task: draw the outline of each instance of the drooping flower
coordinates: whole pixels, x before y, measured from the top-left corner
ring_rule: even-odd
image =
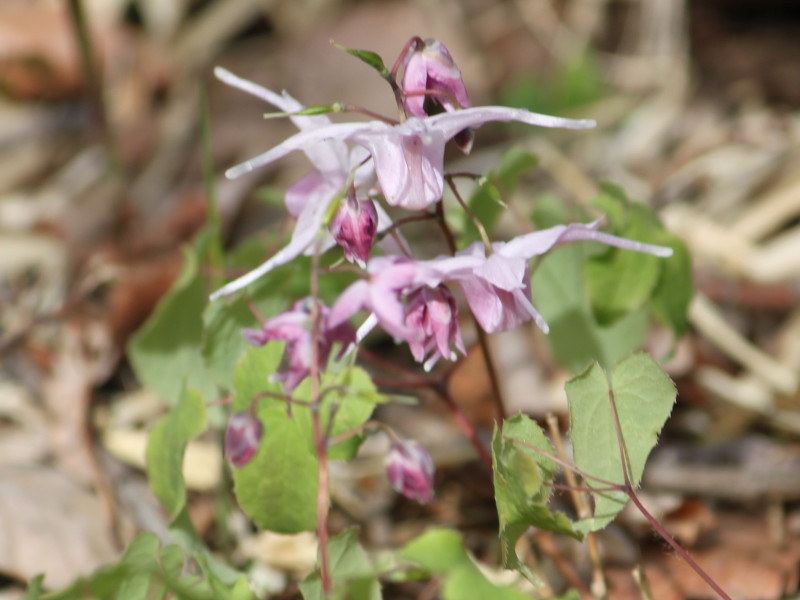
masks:
[[[422,118],[446,111],[451,112],[458,109],[470,108],[471,104],[460,72],[448,50],[442,43],[434,39],[427,39],[405,57],[403,77],[401,81],[401,89],[403,93],[403,106],[407,115]],[[456,134],[455,141],[466,154],[470,152],[474,138],[474,130],[467,128]]]
[[[233,414],[229,419],[225,430],[224,443],[224,454],[234,467],[241,468],[247,465],[256,454],[261,440],[263,427],[262,422],[247,412]]]
[[[531,318],[545,334],[549,331],[548,325],[532,304],[530,298],[530,273],[528,263],[530,258],[544,254],[555,246],[578,241],[593,241],[627,250],[646,253],[661,257],[672,256],[672,248],[651,245],[615,236],[598,231],[602,219],[589,224],[562,225],[520,236],[506,243],[500,242],[492,244],[492,254],[487,258],[485,248],[479,241],[452,257],[443,257],[423,262],[424,266],[436,272],[442,273],[443,280],[455,282],[460,286],[473,314],[483,329],[489,333],[512,329]]]
[[[442,278],[440,274],[424,267],[418,262],[408,258],[397,256],[379,256],[371,259],[367,265],[368,279],[359,280],[349,286],[339,297],[331,309],[329,320],[333,326],[346,322],[354,314],[363,309],[375,315],[378,322],[384,330],[395,338],[408,342],[419,341],[425,338],[422,331],[406,324],[406,310],[403,304],[403,297],[410,291],[426,285],[433,287],[437,286]]]
[[[309,374],[311,369],[313,336],[312,331],[312,307],[313,299],[309,297],[297,301],[289,311],[280,314],[264,322],[260,329],[243,329],[242,334],[252,345],[262,346],[271,340],[286,341],[285,353],[287,357],[288,369],[273,376],[273,380],[283,383],[285,391],[290,392]],[[326,365],[334,342],[341,343],[343,353],[351,343],[355,343],[355,331],[348,322],[340,322],[333,325],[330,321],[330,308],[319,303],[319,322],[317,356],[319,365]]]
[[[389,481],[395,491],[412,500],[422,503],[428,503],[433,498],[433,486],[434,464],[427,450],[420,444],[413,440],[402,440],[393,445],[386,457],[386,470]]]
[[[351,263],[358,261],[360,265],[364,266],[369,257],[376,236],[378,224],[378,215],[373,201],[369,199],[358,200],[355,196],[349,196],[341,202],[339,209],[333,219],[329,228],[336,241],[342,248],[346,259]]]
[[[427,371],[442,357],[454,359],[456,354],[450,349],[452,343],[463,355],[466,351],[461,336],[458,320],[458,309],[455,299],[447,288],[441,284],[433,288],[429,287],[418,288],[407,295],[406,306],[405,326],[422,332],[423,337],[409,341],[409,347],[415,360],[424,364]]]

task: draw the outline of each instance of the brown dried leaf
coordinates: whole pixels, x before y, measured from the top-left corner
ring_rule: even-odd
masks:
[[[117,553],[110,533],[103,519],[98,518],[104,511],[99,499],[63,474],[46,467],[35,469],[4,466],[0,468],[0,571],[20,580],[27,580],[40,573],[46,573],[45,585],[49,588],[64,586],[79,576],[88,574],[102,564],[112,559]]]

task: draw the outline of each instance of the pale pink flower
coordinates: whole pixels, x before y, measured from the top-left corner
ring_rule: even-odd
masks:
[[[286,341],[285,353],[287,357],[288,369],[277,373],[271,378],[275,381],[282,382],[286,391],[291,392],[311,371],[313,337],[311,311],[313,299],[309,297],[296,302],[291,309],[266,321],[257,329],[243,329],[242,334],[252,345],[261,346],[272,340]],[[345,351],[350,344],[355,343],[355,331],[348,322],[330,323],[330,308],[319,303],[319,324],[317,354],[318,364],[322,366],[326,365],[334,343],[341,343],[341,352]]]

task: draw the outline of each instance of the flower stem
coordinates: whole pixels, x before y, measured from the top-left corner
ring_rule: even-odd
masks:
[[[594,532],[588,532],[586,536],[587,545],[592,565],[592,592],[597,596],[603,598],[607,596],[607,587],[601,561],[596,537]],[[591,517],[591,512],[586,491],[582,491],[578,486],[573,471],[565,469],[564,473],[576,511],[580,519],[586,519]],[[562,460],[567,461],[567,457],[556,416],[550,413],[546,419],[549,430],[557,452]]]
[[[384,380],[380,378],[372,378],[375,385],[383,387],[412,388],[428,388],[435,392],[451,412],[456,423],[473,446],[480,459],[489,472],[492,473],[492,458],[480,440],[475,429],[466,417],[461,409],[449,393],[446,385],[447,375],[441,379],[435,379],[420,375],[401,366],[376,356],[360,347],[359,356],[369,361],[400,374],[403,378],[402,380]]]
[[[329,567],[327,519],[328,509],[328,468],[326,450],[326,440],[322,430],[320,411],[321,407],[320,386],[319,343],[320,332],[319,285],[318,279],[319,269],[320,241],[315,242],[315,248],[312,257],[310,277],[310,289],[313,300],[311,312],[312,334],[310,374],[310,397],[315,447],[319,466],[318,477],[317,504],[317,533],[320,561],[320,576],[323,593],[326,597],[331,590],[332,586]]]
[[[493,399],[500,424],[502,428],[502,423],[507,417],[506,404],[502,393],[499,379],[486,332],[482,328],[475,318],[475,326],[487,371],[493,392]]]
[[[614,398],[613,390],[609,389],[609,398],[616,435],[618,441],[624,481],[624,490],[637,508],[656,531],[695,572],[724,600],[733,600],[716,582],[677,542],[651,514],[645,508],[634,491],[629,476],[625,449]]]

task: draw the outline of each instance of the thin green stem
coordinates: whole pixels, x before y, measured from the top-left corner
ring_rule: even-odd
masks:
[[[461,196],[453,179],[454,175],[445,175],[445,178],[449,186],[460,205],[475,225],[478,231],[486,250],[487,257],[491,255],[493,251],[489,237],[482,223],[471,210]]]

